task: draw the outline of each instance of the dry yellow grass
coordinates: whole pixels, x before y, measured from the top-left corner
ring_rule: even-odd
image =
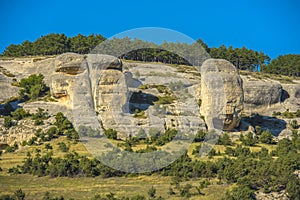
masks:
[[[155,174],[151,176],[121,177],[108,178],[96,177],[78,177],[72,178],[60,177],[56,178],[44,177],[37,177],[30,175],[11,175],[7,173],[8,169],[17,165],[21,165],[28,152],[34,153],[37,149],[41,149],[42,153],[46,153],[45,145],[41,145],[37,146],[24,147],[13,153],[4,153],[1,157],[0,166],[3,170],[0,174],[0,194],[11,194],[19,188],[26,192],[27,199],[42,199],[46,191],[47,191],[56,196],[62,195],[68,199],[70,198],[79,199],[90,199],[96,194],[106,195],[110,192],[115,193],[117,197],[128,196],[128,197],[139,194],[147,196],[147,192],[152,185],[157,189],[157,196],[161,195],[166,199],[183,199],[178,194],[170,196],[168,193],[172,177],[166,177]],[[222,199],[226,192],[226,190],[232,187],[227,185],[218,185],[216,180],[211,180],[212,184],[209,187],[202,190],[205,195],[198,195],[195,188],[191,189],[192,196],[190,199],[208,200],[209,199]],[[66,154],[58,149],[58,142],[64,142],[70,147],[70,151],[75,151],[82,155],[91,156],[85,147],[83,143],[79,142],[75,144],[64,137],[60,137],[49,142],[53,148],[56,156],[62,156]],[[201,143],[192,143],[189,147],[188,153],[193,159],[208,160],[212,161],[224,156],[214,156],[211,160],[206,157],[202,158],[198,158],[192,155],[192,151]],[[268,150],[272,150],[276,147],[272,145],[259,144],[256,146],[250,147],[251,151],[259,151],[262,147],[266,147]],[[215,145],[214,149],[218,152],[224,153],[226,147],[222,145]],[[199,183],[199,179],[194,179],[183,183],[183,185],[189,183],[196,187]],[[135,150],[147,148],[145,143],[132,148]],[[112,145],[116,145],[122,141],[112,141]],[[177,144],[173,144],[168,148],[173,149]]]

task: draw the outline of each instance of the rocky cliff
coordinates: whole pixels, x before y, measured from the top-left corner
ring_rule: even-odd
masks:
[[[122,137],[143,132],[159,132],[168,128],[193,131],[207,128],[216,127],[228,131],[238,128],[242,117],[242,113],[247,115],[255,113],[271,116],[274,110],[284,111],[288,109],[294,111],[300,108],[300,92],[299,81],[292,84],[282,84],[275,80],[268,79],[262,80],[254,78],[250,75],[240,76],[232,64],[224,60],[212,59],[205,61],[200,69],[189,66],[178,66],[148,63],[124,62],[112,56],[97,54],[93,54],[86,56],[72,53],[68,53],[54,57],[37,57],[0,60],[0,99],[3,107],[5,102],[12,96],[17,96],[19,88],[11,85],[15,81],[35,73],[40,73],[44,75],[46,84],[50,86],[51,95],[56,101],[42,101],[28,102],[22,105],[26,109],[33,112],[39,107],[47,109],[49,113],[54,114],[61,111],[72,121],[80,124],[92,126],[98,121],[103,128],[112,128],[117,130]]]
[[[202,104],[201,109],[202,113],[205,117],[208,127],[215,127],[221,124],[221,129],[229,131],[239,126],[239,123],[241,119],[241,114],[243,110],[243,103],[244,101],[242,81],[235,67],[229,62],[225,60],[219,59],[207,59],[203,64],[201,68],[202,75],[201,82],[201,94]]]

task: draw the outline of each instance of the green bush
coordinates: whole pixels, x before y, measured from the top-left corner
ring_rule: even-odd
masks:
[[[286,118],[294,118],[293,112],[292,114],[289,110],[288,108],[286,111],[282,113],[282,116]]]
[[[13,112],[11,112],[11,114],[12,118],[16,120],[20,120],[30,116],[30,114],[27,110],[26,112],[23,108],[18,108]]]
[[[69,151],[69,147],[63,142],[59,142],[61,143],[58,143],[59,149],[60,151],[64,152],[68,152]]]
[[[299,126],[297,120],[292,120],[290,123],[291,127],[294,129],[298,129]]]
[[[117,138],[117,131],[112,129],[105,129],[104,133],[107,137],[108,139],[112,139],[116,140]]]
[[[199,131],[198,131],[194,139],[194,142],[200,142],[204,141],[206,134],[207,133],[201,130]]]
[[[35,126],[44,125],[44,123],[42,119],[36,119],[35,121],[34,119],[34,124]]]
[[[31,119],[34,120],[41,119],[39,120],[44,120],[49,118],[49,114],[47,112],[46,113],[44,109],[40,108],[38,108],[36,113],[32,114],[32,115]]]
[[[43,81],[44,77],[42,74],[36,75],[37,74],[33,74],[28,77],[29,78],[24,78],[20,80],[19,86],[23,88],[19,91],[19,98],[22,100],[33,99],[33,100],[38,98],[39,97],[44,96],[49,89]]]
[[[13,119],[9,116],[5,116],[4,119],[4,126],[5,128],[9,128],[17,124],[12,120]]]
[[[256,199],[254,193],[250,188],[249,186],[240,186],[233,188],[233,189],[229,194],[229,192],[227,193],[225,198],[223,199],[230,200],[254,200]]]
[[[169,95],[165,96],[158,96],[159,100],[158,98],[158,101],[154,102],[157,104],[169,104],[173,103],[174,100],[176,100],[176,97]]]
[[[158,135],[153,136],[155,137],[151,137],[151,142],[158,146],[162,146],[167,143],[171,141],[177,134],[177,130],[173,129],[167,129],[165,132],[158,136]]]
[[[218,143],[220,145],[228,146],[232,145],[232,142],[228,134],[229,133],[225,133],[219,138]]]
[[[243,145],[248,146],[253,146],[257,143],[257,139],[253,134],[252,132],[248,132],[245,137],[242,133],[240,136],[240,141],[241,141]]]
[[[13,145],[6,147],[5,152],[13,152],[17,150],[18,148],[18,144],[15,142]]]
[[[266,144],[273,144],[273,136],[269,130],[266,130],[265,132],[264,130],[259,138],[259,141]]]
[[[59,134],[62,135],[69,129],[73,129],[73,125],[72,124],[63,114],[64,113],[58,112],[60,113],[57,113],[55,117],[56,121],[55,120],[54,125],[56,125],[58,129]]]

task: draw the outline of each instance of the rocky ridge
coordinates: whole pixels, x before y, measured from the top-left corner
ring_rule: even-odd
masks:
[[[41,101],[24,103],[23,107],[34,112],[38,106],[45,109],[52,114],[62,111],[73,122],[77,120],[80,124],[92,126],[99,120],[104,128],[112,128],[118,130],[121,138],[130,132],[136,135],[142,128],[147,132],[154,129],[161,130],[168,128],[174,128],[182,130],[194,130],[210,128],[209,118],[216,115],[226,125],[222,128],[227,131],[237,130],[241,120],[244,126],[242,115],[256,113],[271,116],[273,111],[278,110],[283,112],[287,109],[295,111],[300,108],[300,90],[299,81],[292,84],[283,84],[274,80],[259,80],[250,76],[240,75],[229,62],[223,60],[209,59],[202,66],[215,66],[204,73],[193,67],[185,66],[172,66],[151,63],[123,62],[113,56],[92,54],[87,56],[72,53],[68,53],[53,57],[16,58],[9,60],[0,60],[1,71],[0,76],[0,99],[2,103],[17,95],[19,88],[11,85],[12,81],[16,81],[35,73],[40,73],[44,75],[46,84],[50,86],[51,94],[57,102],[47,102]],[[217,94],[227,96],[219,102],[214,102],[212,97]],[[219,78],[223,90],[211,93],[218,87],[214,78]],[[209,111],[216,107],[216,112],[212,115]],[[162,103],[155,103],[158,99]],[[8,77],[7,72],[13,75]],[[137,98],[142,102],[136,102]],[[201,102],[201,109],[198,107]],[[4,138],[1,142],[5,142]]]

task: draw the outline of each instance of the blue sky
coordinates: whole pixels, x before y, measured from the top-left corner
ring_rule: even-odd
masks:
[[[13,43],[16,44],[20,43],[27,39],[33,41],[42,35],[50,33],[64,33],[68,36],[73,36],[79,33],[86,35],[93,33],[98,33],[108,37],[130,29],[144,27],[159,27],[171,29],[178,31],[194,39],[202,38],[209,46],[231,45],[235,47],[245,47],[264,52],[274,58],[281,54],[287,54],[289,53],[300,54],[300,3],[296,0],[289,0],[281,1],[277,0],[229,1],[178,1],[174,0],[170,1],[157,0],[145,1],[140,0],[136,1],[125,0],[121,1],[66,1],[60,0],[45,1],[36,1],[30,0],[26,1],[6,0],[1,0],[0,5],[1,28],[0,31],[0,53],[4,50],[6,46]]]

